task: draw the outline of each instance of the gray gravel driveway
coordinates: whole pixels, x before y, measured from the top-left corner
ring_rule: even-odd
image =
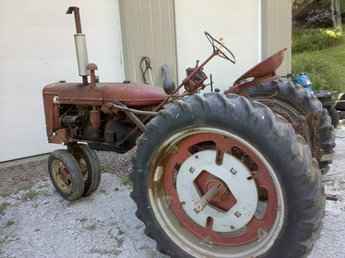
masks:
[[[100,188],[96,194],[90,197],[74,203],[65,202],[54,190],[46,175],[46,157],[40,158],[40,160],[29,165],[21,164],[9,167],[0,166],[0,208],[0,258],[38,258],[42,257],[57,258],[73,257],[94,258],[102,257],[143,258],[164,257],[155,251],[155,243],[145,236],[143,232],[143,224],[134,217],[135,205],[129,197],[130,186],[126,175],[131,169],[129,161],[130,154],[126,156],[120,156],[108,153],[99,153],[103,166],[104,172]],[[344,174],[345,162],[345,139],[338,138],[336,161],[329,176],[325,178],[328,192],[339,196],[339,202],[327,202],[327,209],[321,238],[318,242],[310,258],[345,258],[345,178]],[[18,172],[24,177],[27,183],[20,183]],[[7,180],[6,185],[11,184],[12,192],[5,188],[4,180]],[[345,130],[338,130],[339,136],[345,135]],[[14,178],[9,178],[12,174]],[[32,178],[35,174],[37,178]]]

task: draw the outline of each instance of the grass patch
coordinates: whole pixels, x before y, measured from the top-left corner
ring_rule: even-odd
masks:
[[[294,74],[305,72],[311,77],[313,84],[316,89],[324,89],[328,90],[341,92],[345,91],[345,43],[338,46],[318,51],[309,51],[298,54],[294,53],[292,61],[293,72]]]
[[[0,206],[0,215],[4,215],[6,210],[10,205],[10,203],[4,202],[5,203],[1,203]]]
[[[39,190],[41,191],[34,190],[31,190],[27,191],[24,195],[23,193],[22,200],[25,201],[30,201],[36,198],[41,195],[44,196],[48,195],[48,191],[46,190]]]
[[[93,224],[85,226],[84,225],[84,229],[90,231],[95,231],[97,226],[95,225],[97,224]]]
[[[8,220],[5,226],[6,227],[4,228],[9,227],[13,225],[17,223],[13,220]]]
[[[305,29],[303,30],[295,31],[293,34],[293,41],[292,48],[294,53],[301,53],[307,51],[317,51],[337,46],[343,44],[345,40],[344,35],[342,32],[332,29]]]
[[[129,176],[122,176],[121,178],[120,176],[121,182],[121,184],[130,188],[134,187],[133,186],[132,182]]]
[[[96,248],[92,248],[89,252],[92,254],[97,254],[103,256],[119,256],[121,253],[121,251],[116,249],[111,249],[111,250]]]
[[[101,173],[108,173],[106,172],[111,173],[112,169],[113,168],[109,165],[101,165],[101,169],[100,167]]]

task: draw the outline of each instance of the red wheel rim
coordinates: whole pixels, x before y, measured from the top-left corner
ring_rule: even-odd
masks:
[[[224,246],[240,246],[252,243],[260,239],[267,232],[269,232],[275,223],[277,215],[278,201],[274,183],[270,174],[264,163],[251,148],[236,139],[213,133],[200,133],[186,137],[173,148],[179,150],[168,155],[164,160],[164,168],[163,187],[168,196],[171,201],[169,207],[177,219],[186,230],[202,241],[206,240],[212,244]],[[259,218],[253,217],[243,230],[235,233],[221,233],[213,231],[211,227],[203,227],[195,223],[185,212],[183,208],[176,189],[175,179],[178,171],[178,167],[190,156],[192,148],[210,144],[217,152],[217,157],[221,160],[225,152],[242,159],[246,166],[250,171],[262,196],[259,197],[265,199],[266,207],[263,215]],[[215,204],[229,209],[234,201],[231,197],[231,193],[227,193],[228,195],[224,202],[217,200],[213,200]]]

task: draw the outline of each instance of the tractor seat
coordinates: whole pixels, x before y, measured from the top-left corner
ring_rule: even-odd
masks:
[[[263,61],[251,69],[243,75],[238,79],[236,80],[235,84],[238,84],[247,79],[251,78],[255,79],[264,78],[270,76],[274,76],[276,72],[276,71],[281,65],[284,59],[284,55],[287,50],[288,49],[284,49],[282,50]]]

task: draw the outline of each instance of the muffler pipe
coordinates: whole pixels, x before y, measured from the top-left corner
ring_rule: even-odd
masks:
[[[88,78],[89,72],[87,68],[88,64],[89,64],[87,47],[85,34],[82,33],[82,29],[79,8],[74,6],[70,6],[67,11],[66,14],[70,14],[74,13],[76,30],[76,34],[74,36],[76,52],[78,67],[79,74],[82,78],[83,80],[83,84],[86,85],[88,84]]]
[[[75,34],[74,36],[76,51],[77,58],[78,64],[79,75],[83,77],[84,76],[86,76],[86,78],[89,74],[87,67],[89,62],[88,59],[88,55],[86,42],[86,38],[84,34]]]

